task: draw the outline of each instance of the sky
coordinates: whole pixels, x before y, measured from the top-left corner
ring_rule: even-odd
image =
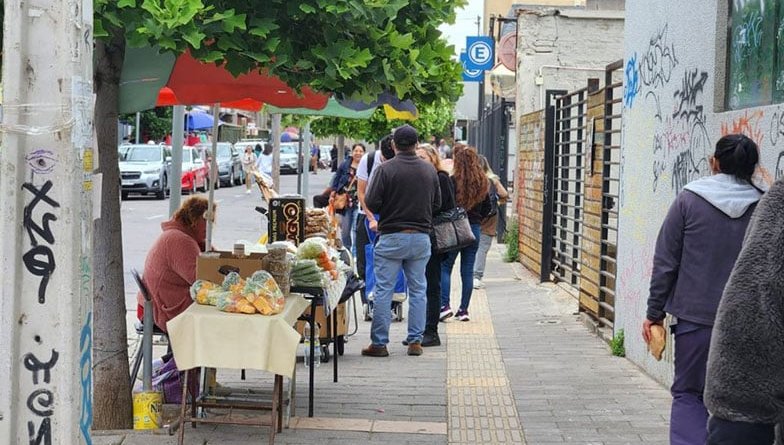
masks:
[[[455,47],[455,57],[459,57],[460,52],[465,48],[466,37],[470,35],[478,35],[476,21],[478,16],[481,17],[483,13],[484,0],[468,0],[467,4],[464,8],[457,10],[455,24],[451,25],[443,25],[439,28],[448,42]]]

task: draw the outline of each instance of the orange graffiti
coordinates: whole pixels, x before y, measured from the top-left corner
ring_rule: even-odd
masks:
[[[763,131],[759,128],[759,124],[764,116],[763,111],[758,110],[751,113],[747,111],[741,116],[738,117],[730,122],[723,122],[721,125],[721,135],[725,136],[729,134],[744,134],[752,139],[759,145],[763,142]]]

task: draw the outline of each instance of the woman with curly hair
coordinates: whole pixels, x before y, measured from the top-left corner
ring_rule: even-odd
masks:
[[[489,194],[490,182],[484,171],[478,154],[475,148],[455,146],[452,181],[455,191],[456,204],[466,210],[475,239],[474,243],[457,251],[450,252],[446,254],[441,264],[441,304],[440,319],[443,321],[455,315],[459,321],[469,321],[468,309],[473,289],[473,271],[481,234],[481,222],[491,211],[491,202]],[[461,301],[458,311],[454,314],[450,306],[450,286],[451,274],[458,255],[460,255]]]
[[[199,254],[205,250],[208,203],[207,199],[200,197],[191,197],[183,203],[174,215],[172,219],[161,224],[163,232],[154,243],[147,255],[144,267],[143,279],[151,295],[154,322],[162,331],[167,332],[167,322],[186,310],[192,302],[189,291],[190,287],[196,279],[196,265]]]

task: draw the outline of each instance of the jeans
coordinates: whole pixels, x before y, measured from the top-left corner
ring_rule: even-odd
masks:
[[[474,243],[460,250],[446,253],[441,264],[441,305],[446,306],[450,304],[451,278],[452,269],[459,253],[461,257],[460,266],[460,271],[462,290],[460,309],[467,311],[469,306],[473,290],[473,271],[481,233],[479,224],[471,224],[471,229],[476,239]]]
[[[426,310],[426,287],[425,268],[431,254],[431,247],[429,235],[424,233],[392,233],[380,235],[374,250],[374,270],[377,280],[375,289],[373,318],[371,328],[371,340],[373,345],[384,346],[389,342],[389,329],[391,321],[391,301],[399,272],[402,267],[407,281],[409,306],[408,317],[408,334],[406,340],[410,343],[421,342],[425,326]]]
[[[356,256],[356,252],[352,249],[353,245],[352,240],[352,236],[355,230],[358,210],[357,206],[346,208],[341,216],[340,224],[341,230],[341,239],[343,246],[355,256]]]
[[[703,393],[705,384],[707,361],[712,329],[708,326],[698,325],[681,320],[675,328],[675,356],[674,360],[675,370],[674,379],[671,392],[673,398],[671,411],[670,440],[671,445],[687,445],[706,444],[707,430],[708,413],[703,401]]]
[[[427,293],[427,304],[426,317],[425,334],[437,335],[438,331],[438,326],[440,319],[441,295],[441,265],[444,255],[440,254],[432,253],[426,267]]]
[[[480,239],[478,250],[475,263],[473,270],[473,277],[478,280],[482,280],[486,263],[487,255],[492,244],[493,240],[493,236],[482,233]]]
[[[707,442],[708,445],[772,445],[774,442],[774,425],[770,424],[759,424],[724,420],[714,416],[710,418],[708,425],[709,430]]]

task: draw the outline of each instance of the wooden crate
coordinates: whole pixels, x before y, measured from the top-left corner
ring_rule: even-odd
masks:
[[[346,311],[346,303],[341,303],[335,310],[337,314],[338,327],[337,332],[337,336],[346,336],[348,329],[348,319]],[[319,335],[322,340],[328,338],[328,332],[326,323],[326,319],[323,306],[317,306],[316,311],[315,323],[319,325]],[[297,331],[302,335],[304,330],[305,322],[299,320],[296,324]],[[306,315],[310,313],[310,306],[304,313]]]

